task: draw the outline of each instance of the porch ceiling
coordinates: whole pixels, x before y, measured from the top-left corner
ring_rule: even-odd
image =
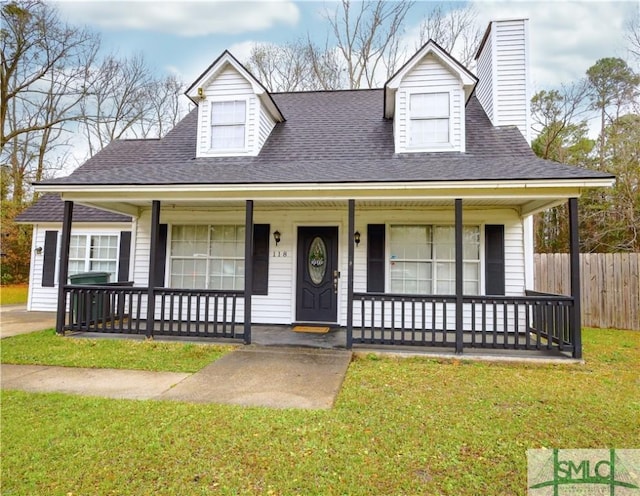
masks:
[[[460,198],[466,208],[510,207],[516,209],[524,216],[546,209],[561,203],[572,197],[579,197],[584,185],[574,184],[569,185],[551,184],[547,182],[522,184],[478,182],[474,184],[465,183],[456,187],[450,184],[380,184],[376,185],[336,184],[331,189],[323,185],[300,185],[288,188],[234,189],[219,190],[199,189],[152,189],[133,191],[127,189],[89,190],[82,188],[62,191],[62,198],[86,205],[129,215],[138,216],[143,209],[148,209],[153,200],[161,200],[163,209],[210,209],[214,208],[231,209],[243,208],[246,200],[254,200],[256,208],[312,208],[346,208],[347,200],[355,199],[357,208],[389,208],[452,207],[455,199]]]
[[[488,208],[514,208],[523,216],[542,211],[562,203],[564,199],[551,198],[535,200],[527,198],[498,198],[496,199],[469,199],[463,200],[463,207],[475,209]],[[432,199],[422,200],[357,200],[355,209],[405,209],[428,208],[453,208],[454,200]],[[236,210],[245,208],[245,200],[209,201],[168,200],[162,202],[162,210],[191,211]],[[268,208],[272,210],[305,209],[321,210],[326,209],[345,209],[347,205],[346,200],[282,200],[278,201],[256,201],[255,209]],[[124,213],[134,216],[139,216],[142,210],[150,208],[150,201],[145,200],[119,201],[103,201],[73,200],[77,203],[119,213]]]

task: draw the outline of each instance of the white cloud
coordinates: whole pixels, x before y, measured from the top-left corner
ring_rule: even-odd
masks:
[[[298,22],[300,15],[299,9],[292,0],[250,1],[252,2],[214,0],[181,2],[133,1],[118,1],[112,2],[96,0],[76,2],[62,1],[56,3],[62,12],[71,22],[92,25],[107,29],[128,29],[161,33],[190,37],[218,34],[232,35],[265,30],[280,24],[294,25]]]
[[[599,59],[605,57],[624,57],[624,22],[636,6],[633,2],[604,2],[584,1],[580,2],[548,1],[544,2],[477,2],[481,26],[486,26],[491,19],[522,18],[529,18],[532,81],[535,91],[558,86],[562,83],[570,83],[584,77],[586,70]]]

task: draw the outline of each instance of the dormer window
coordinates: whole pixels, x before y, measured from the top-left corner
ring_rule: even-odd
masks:
[[[233,100],[231,101],[224,101],[212,102],[211,111],[211,149],[216,151],[233,150],[242,150],[245,148],[246,122],[246,100]]]
[[[414,93],[410,95],[409,112],[410,127],[409,142],[411,147],[442,147],[450,144],[450,94],[447,92],[439,92],[437,93]]]

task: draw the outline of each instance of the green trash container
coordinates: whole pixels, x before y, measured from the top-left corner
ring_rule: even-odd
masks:
[[[72,318],[72,322],[76,324],[82,324],[87,325],[102,319],[105,314],[109,310],[103,308],[102,298],[92,295],[88,303],[86,298],[80,297],[74,292],[72,306],[73,311]],[[101,285],[109,283],[110,274],[106,272],[86,272],[69,276],[70,285]]]

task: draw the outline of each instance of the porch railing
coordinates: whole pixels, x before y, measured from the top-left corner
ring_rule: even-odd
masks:
[[[64,330],[115,333],[200,337],[217,337],[242,339],[244,335],[242,324],[238,322],[238,304],[244,293],[240,291],[198,290],[159,288],[153,290],[156,311],[153,323],[147,323],[148,287],[135,287],[130,283],[113,283],[101,285],[68,285],[64,287],[66,315]]]
[[[418,295],[375,293],[354,293],[354,312],[353,343],[357,344],[455,347],[458,333],[462,334],[461,341],[464,348],[486,348],[528,350],[550,350],[562,352],[574,352],[574,335],[571,327],[573,306],[573,298],[565,296],[528,292],[525,296],[463,296],[462,301],[462,329],[456,329],[456,297],[452,295]]]

